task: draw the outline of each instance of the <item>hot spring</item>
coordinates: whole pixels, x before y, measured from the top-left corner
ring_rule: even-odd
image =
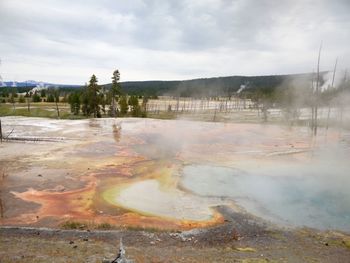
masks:
[[[108,222],[117,225],[135,225],[168,228],[190,228],[223,223],[223,216],[217,211],[217,206],[225,206],[236,212],[247,213],[278,225],[297,227],[305,226],[323,229],[334,229],[350,231],[350,167],[349,163],[350,149],[350,137],[348,132],[331,129],[327,131],[320,129],[318,137],[313,137],[308,128],[273,125],[233,123],[216,123],[174,120],[130,119],[56,120],[18,117],[2,118],[4,132],[13,130],[12,136],[58,138],[50,142],[2,143],[0,155],[2,173],[6,175],[1,182],[2,225],[27,225],[56,226],[68,220],[92,221],[96,224]],[[16,169],[9,168],[15,163]]]
[[[249,213],[273,222],[287,226],[305,226],[323,229],[333,229],[350,230],[350,193],[349,189],[350,183],[349,168],[338,166],[335,170],[327,165],[316,167],[303,167],[283,166],[260,170],[253,169],[244,171],[237,169],[216,166],[200,165],[191,165],[184,168],[181,185],[197,195],[209,197],[223,197],[232,199]]]

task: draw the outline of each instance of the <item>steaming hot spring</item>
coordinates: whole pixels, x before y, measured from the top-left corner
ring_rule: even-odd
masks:
[[[350,232],[350,167],[349,163],[350,149],[350,134],[336,129],[321,130],[316,138],[306,127],[291,127],[268,124],[218,123],[170,120],[133,119],[52,120],[35,118],[7,117],[2,119],[5,130],[13,130],[12,136],[22,137],[47,138],[36,141],[3,143],[0,147],[1,172],[5,175],[0,186],[1,190],[2,214],[1,225],[24,225],[57,226],[68,220],[82,221],[96,224],[105,222],[119,226],[146,226],[175,229],[186,229],[223,223],[223,216],[217,208],[223,206],[236,213],[246,213],[264,222],[287,227],[299,227],[306,226],[321,229],[336,229]]]

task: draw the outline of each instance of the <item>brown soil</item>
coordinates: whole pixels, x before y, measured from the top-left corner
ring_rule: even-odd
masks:
[[[310,229],[301,229],[287,230],[269,226],[257,221],[248,215],[233,213],[225,207],[219,207],[220,212],[225,214],[225,223],[216,227],[179,232],[150,231],[134,230],[112,230],[108,231],[88,230],[69,230],[38,228],[4,227],[0,228],[0,262],[101,262],[106,259],[111,260],[116,257],[119,246],[119,240],[122,239],[128,258],[138,262],[333,262],[350,262],[350,249],[349,244],[350,236],[339,232],[320,232]]]

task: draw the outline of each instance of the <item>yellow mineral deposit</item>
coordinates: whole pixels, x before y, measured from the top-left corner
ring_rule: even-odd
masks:
[[[2,119],[5,126],[15,127],[14,134],[38,137],[43,136],[61,139],[50,142],[34,143],[3,143],[0,154],[2,165],[9,166],[16,161],[16,169],[7,169],[8,176],[1,184],[1,191],[10,193],[2,198],[4,217],[0,219],[1,225],[25,225],[58,226],[69,220],[83,222],[92,226],[104,223],[117,227],[147,227],[167,229],[185,229],[218,224],[224,221],[223,217],[218,211],[217,206],[226,205],[238,212],[245,211],[269,220],[286,223],[307,224],[307,218],[295,218],[290,215],[300,210],[313,211],[326,220],[313,226],[320,227],[331,224],[344,230],[350,226],[339,217],[334,218],[331,214],[323,214],[318,209],[317,203],[306,203],[299,205],[295,191],[306,200],[317,200],[322,197],[322,192],[328,191],[328,197],[332,198],[332,191],[340,191],[345,201],[350,197],[341,186],[332,184],[328,179],[331,172],[327,167],[327,159],[333,152],[326,152],[338,143],[337,131],[329,130],[326,137],[315,141],[307,129],[302,127],[293,128],[274,125],[210,123],[185,121],[167,121],[147,119],[112,119],[71,121],[67,120],[51,120],[49,126],[46,119],[37,119],[8,117]],[[340,157],[334,161],[333,167],[337,167],[339,176],[349,173],[349,167],[341,157],[346,155],[337,153]],[[332,203],[322,199],[330,213],[337,213],[332,207]],[[347,206],[343,204],[343,212],[350,211]],[[350,148],[345,146],[342,150],[347,154]],[[12,205],[16,205],[16,210],[8,210]],[[316,184],[319,190],[312,189]]]

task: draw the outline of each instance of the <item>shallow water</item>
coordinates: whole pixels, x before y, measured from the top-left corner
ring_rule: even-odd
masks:
[[[182,186],[200,196],[219,196],[231,198],[250,213],[271,221],[288,226],[306,226],[324,229],[333,229],[350,230],[350,170],[347,165],[338,163],[338,167],[326,165],[311,166],[289,165],[260,170],[242,170],[216,166],[198,165],[190,165],[183,169]]]
[[[160,183],[156,180],[144,180],[146,181],[137,182],[126,188],[114,197],[114,203],[119,204],[120,206],[148,214],[171,218],[181,220],[203,221],[211,219],[213,215],[213,211],[209,207],[213,205],[200,198],[185,193],[179,190],[175,189],[167,191],[160,189]]]
[[[0,172],[7,175],[0,184],[1,199],[4,209],[0,224],[36,224],[42,226],[55,226],[67,220],[80,220],[121,225],[137,225],[169,228],[203,226],[222,222],[223,218],[214,208],[218,205],[228,205],[237,211],[236,203],[252,214],[279,224],[349,230],[349,210],[350,199],[348,195],[350,167],[348,161],[350,154],[350,136],[344,132],[340,137],[338,131],[329,129],[327,137],[322,135],[322,128],[316,141],[305,127],[290,127],[274,125],[200,122],[172,120],[160,120],[129,118],[123,119],[95,119],[74,121],[64,120],[50,120],[38,118],[7,117],[2,119],[5,135],[14,128],[13,136],[54,137],[65,139],[52,142],[0,143]]]

